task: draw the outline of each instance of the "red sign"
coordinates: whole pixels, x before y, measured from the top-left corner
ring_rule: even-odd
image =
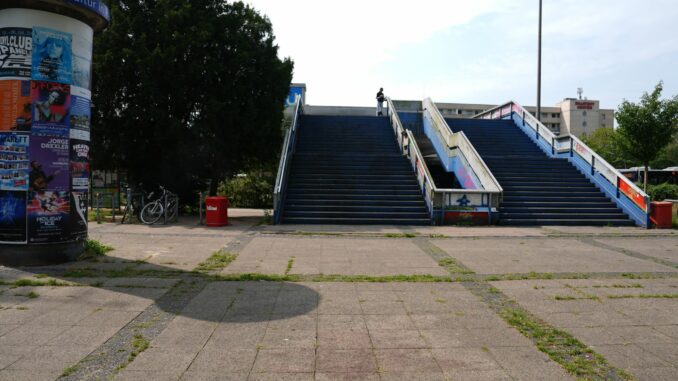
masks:
[[[575,102],[576,109],[586,109],[590,110],[594,108],[595,102],[589,101],[579,101]]]
[[[621,192],[627,196],[638,206],[644,211],[647,211],[647,205],[644,197],[633,188],[625,179],[619,178],[618,183],[619,181],[619,188]]]

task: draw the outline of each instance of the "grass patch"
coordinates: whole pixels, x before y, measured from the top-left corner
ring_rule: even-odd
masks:
[[[292,256],[288,261],[286,269],[284,273],[286,276],[290,272],[294,264],[294,262],[296,258],[295,256]]]
[[[198,266],[193,270],[194,272],[205,273],[213,271],[220,270],[226,267],[237,258],[238,255],[227,252],[222,249],[214,253],[208,258],[204,261],[198,264]]]
[[[414,233],[387,233],[383,235],[383,236],[387,238],[414,238],[418,235]]]
[[[19,306],[15,308],[18,310],[24,311],[30,309],[27,307],[23,306]]]
[[[66,377],[76,372],[78,368],[78,364],[76,364],[65,368],[62,372],[61,377]]]
[[[565,279],[588,279],[591,277],[589,274],[575,273],[562,274],[542,273],[531,272],[524,274],[504,274],[484,276],[482,280],[487,281],[521,280],[542,280]]]
[[[660,279],[664,278],[663,276],[654,274],[646,273],[623,273],[620,275],[624,278],[629,279]]]
[[[612,299],[623,299],[632,298],[651,299],[655,298],[660,299],[673,299],[678,298],[678,294],[625,294],[621,295],[607,295],[607,298]]]
[[[375,276],[363,275],[320,274],[316,275],[306,275],[288,274],[286,275],[270,274],[248,273],[246,274],[225,274],[211,275],[212,280],[221,281],[261,281],[284,282],[299,282],[303,281],[310,282],[372,282],[376,283],[395,282],[450,282],[459,281],[446,276],[436,276],[428,274],[412,275]]]
[[[450,257],[442,258],[438,263],[438,265],[446,269],[448,272],[456,274],[474,274],[474,272],[459,265],[455,259]]]
[[[164,270],[142,269],[135,269],[134,266],[130,266],[123,269],[107,270],[103,270],[92,268],[75,268],[67,270],[62,276],[68,278],[87,278],[91,277],[95,278],[100,277],[112,278],[123,277],[156,277],[160,278],[171,277],[180,275],[185,272],[178,270]]]
[[[54,286],[77,286],[71,283],[59,281],[55,279],[44,280],[24,279],[18,279],[13,282],[9,283],[5,283],[6,285],[10,285],[11,288],[26,287]]]
[[[612,368],[602,356],[592,350],[568,333],[547,325],[535,317],[523,311],[510,308],[506,308],[501,311],[501,316],[511,325],[517,329],[524,335],[533,340],[539,349],[578,378],[590,380],[620,379],[625,380],[632,380],[631,376],[622,370]],[[610,373],[612,369],[616,374],[616,378]]]
[[[640,284],[637,283],[629,285],[623,284],[603,285],[595,285],[591,287],[595,288],[643,288],[645,287]]]
[[[108,252],[114,250],[114,248],[106,245],[96,240],[92,239],[85,239],[85,251],[80,255],[79,260],[95,258],[103,256]]]
[[[128,361],[131,362],[141,353],[147,349],[148,349],[150,345],[150,341],[149,341],[140,334],[136,333],[133,337],[132,344],[133,349],[128,357]]]

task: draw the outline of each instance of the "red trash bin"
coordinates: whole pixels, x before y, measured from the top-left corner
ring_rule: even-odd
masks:
[[[205,201],[206,205],[206,225],[212,227],[217,227],[224,226],[228,225],[228,198],[221,196],[216,196],[214,197],[206,197]]]
[[[651,202],[651,210],[650,221],[654,224],[656,228],[672,228],[672,202],[658,202],[654,201],[656,202]]]

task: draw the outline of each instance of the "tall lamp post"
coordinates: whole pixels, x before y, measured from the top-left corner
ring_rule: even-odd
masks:
[[[538,38],[538,67],[537,90],[537,109],[536,114],[537,112],[536,118],[541,122],[541,48],[542,42],[541,44],[542,36],[542,0],[539,0],[539,15]]]

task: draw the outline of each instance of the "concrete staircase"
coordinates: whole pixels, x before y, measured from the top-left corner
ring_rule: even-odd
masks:
[[[499,209],[499,225],[599,225],[634,226],[633,222],[610,200],[570,163],[565,159],[550,158],[510,120],[446,119],[448,124],[454,132],[463,131],[486,163],[504,190],[502,203]]]
[[[400,152],[387,117],[345,116],[316,116],[304,115],[301,120],[298,133],[296,152],[293,157],[283,208],[283,223],[306,224],[392,224],[425,225],[431,224],[425,202],[410,164]]]

